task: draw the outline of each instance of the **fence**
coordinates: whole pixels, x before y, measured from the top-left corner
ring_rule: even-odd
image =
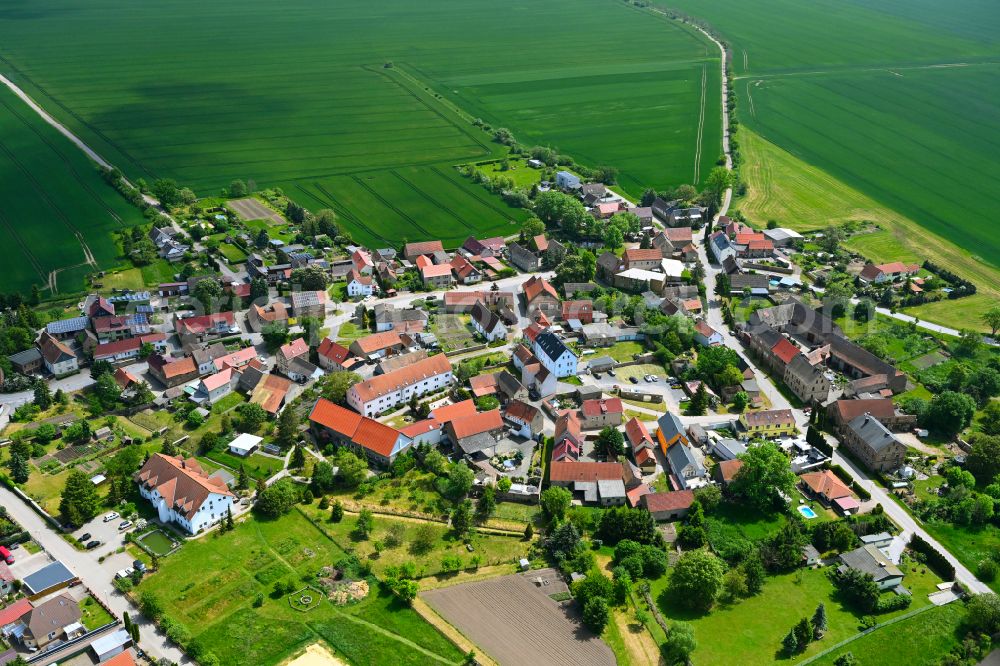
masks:
[[[91,639],[104,632],[119,625],[121,621],[116,619],[114,621],[64,643],[52,649],[29,656],[25,661],[29,664],[41,663],[49,659],[58,654],[60,662],[83,652],[90,646]],[[67,652],[72,647],[73,651]]]
[[[797,666],[804,666],[816,661],[825,656],[858,639],[863,637],[876,630],[910,618],[914,616],[938,607],[933,605],[928,605],[911,612],[898,616],[887,621],[873,626],[847,639],[841,641],[818,653],[802,661],[798,662]]]

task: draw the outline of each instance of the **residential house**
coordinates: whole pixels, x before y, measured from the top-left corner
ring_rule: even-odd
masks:
[[[252,330],[259,331],[265,326],[271,324],[278,324],[287,326],[289,316],[287,307],[282,301],[276,301],[265,306],[262,306],[255,303],[251,304],[247,314],[247,319]]]
[[[869,263],[862,270],[859,276],[862,281],[869,284],[883,284],[906,278],[917,274],[920,270],[920,266],[916,264],[905,264],[901,262],[893,262],[877,265]]]
[[[414,262],[418,256],[432,256],[438,252],[443,252],[443,245],[439,239],[434,241],[428,241],[409,243],[405,244],[403,254],[406,261]]]
[[[196,534],[223,521],[231,511],[234,496],[221,478],[207,475],[194,458],[185,459],[154,453],[146,462],[136,476],[141,496],[150,502],[156,510],[160,521],[164,523],[172,523],[190,534]]]
[[[678,486],[677,490],[686,489],[691,489],[706,485],[707,481],[707,473],[704,467],[694,454],[692,447],[678,441],[667,449],[665,455],[672,474],[672,481],[676,480]]]
[[[504,426],[503,420],[498,408],[484,412],[478,412],[450,420],[444,426],[444,431],[455,448],[456,453],[464,453],[465,455],[482,454],[488,457],[492,455],[503,434]]]
[[[616,427],[622,424],[624,409],[622,401],[616,397],[606,399],[583,400],[581,407],[581,424],[584,429],[602,429],[609,426]]]
[[[515,400],[526,400],[529,398],[527,389],[514,375],[504,370],[496,374],[497,390],[501,398],[501,402]]]
[[[722,334],[709,325],[704,319],[700,319],[695,322],[694,329],[694,338],[699,344],[706,347],[722,345],[724,341]]]
[[[550,485],[569,488],[581,500],[586,504],[597,504],[603,506],[625,505],[626,499],[622,465],[618,463],[555,461],[550,464]]]
[[[260,405],[270,416],[276,416],[281,410],[291,386],[291,381],[277,375],[269,373],[263,376],[261,380],[256,384],[249,398],[250,403]]]
[[[680,444],[686,446],[693,446],[687,432],[678,416],[669,412],[665,412],[657,421],[657,431],[656,435],[662,452],[666,454],[667,450],[676,444]]]
[[[400,332],[406,332],[424,329],[428,320],[428,315],[426,311],[416,308],[407,308],[397,309],[391,304],[379,303],[374,306],[373,311],[376,327],[376,332],[382,332],[393,330]]]
[[[179,316],[175,318],[175,330],[182,340],[189,338],[195,338],[199,340],[211,336],[222,336],[236,334],[240,332],[236,325],[234,312],[222,312],[210,314],[183,318]]]
[[[521,383],[529,389],[529,396],[533,390],[538,396],[543,398],[554,394],[557,388],[558,380],[557,376],[536,359],[534,361],[525,365],[522,370],[521,379]]]
[[[379,414],[407,401],[414,395],[419,396],[440,390],[450,385],[453,379],[451,363],[444,354],[439,354],[386,374],[380,375],[351,386],[347,394],[347,401],[350,406],[365,416]]]
[[[686,517],[694,501],[694,494],[692,490],[685,489],[671,492],[661,492],[646,494],[640,500],[640,505],[652,514],[655,520],[659,522],[682,520]]]
[[[462,249],[466,251],[470,257],[496,257],[501,256],[506,245],[505,239],[499,236],[479,240],[471,236],[462,244]]]
[[[446,289],[452,285],[452,271],[451,264],[431,264],[420,267],[420,272],[423,284],[431,287],[435,289]]]
[[[154,354],[147,358],[148,372],[168,389],[195,379],[199,376],[198,369],[192,357],[175,358],[161,354]]]
[[[228,444],[228,451],[233,454],[240,457],[246,457],[250,455],[259,448],[260,444],[263,442],[263,438],[249,433],[241,433]]]
[[[361,298],[374,295],[378,293],[378,285],[372,275],[364,275],[352,269],[346,276],[347,286],[347,295],[352,298]]]
[[[514,348],[511,359],[514,366],[517,370],[522,370],[525,364],[536,361],[531,350],[522,343],[518,343]]]
[[[916,416],[904,413],[898,409],[893,401],[887,398],[876,398],[874,399],[849,399],[836,400],[830,404],[827,411],[838,436],[843,437],[847,426],[852,420],[864,414],[870,415],[892,431],[901,432],[916,426]]]
[[[840,554],[838,558],[841,564],[837,571],[842,573],[848,570],[857,570],[872,576],[876,584],[880,590],[890,589],[901,585],[904,575],[902,571],[879,549],[873,545],[866,545],[852,551]]]
[[[625,424],[625,435],[632,449],[636,464],[643,472],[649,473],[654,472],[657,464],[654,452],[654,442],[645,424],[634,416]]]
[[[358,248],[351,254],[351,260],[354,272],[360,276],[371,276],[374,271],[374,260],[370,252],[363,248]]]
[[[508,330],[498,314],[494,311],[489,309],[481,302],[477,302],[473,307],[471,315],[471,322],[474,329],[490,343],[499,340],[505,340],[508,334]]]
[[[318,359],[320,367],[326,370],[348,370],[354,368],[360,361],[346,348],[326,336],[321,342],[318,348]]]
[[[576,355],[564,344],[560,338],[550,331],[544,331],[537,336],[533,344],[534,353],[543,366],[557,378],[561,378],[571,376],[577,373],[578,360]]]
[[[407,347],[397,331],[387,331],[369,335],[359,338],[352,342],[349,348],[354,355],[363,359],[378,359],[390,354],[402,353]]]
[[[511,263],[522,271],[527,272],[535,272],[541,269],[542,263],[542,255],[526,247],[515,241],[511,241],[508,245],[508,252]]]
[[[50,374],[56,377],[61,377],[74,373],[79,370],[77,354],[64,343],[51,336],[47,332],[43,332],[39,340],[39,346],[44,365]]]
[[[561,314],[564,321],[569,321],[573,320],[578,321],[582,324],[591,324],[594,320],[594,314],[593,301],[589,300],[568,300],[562,302],[562,310]]]
[[[283,374],[289,376],[292,361],[301,357],[308,361],[309,347],[303,338],[300,337],[285,344],[280,347],[276,355],[276,369]]]
[[[836,500],[853,497],[852,491],[830,470],[826,469],[802,474],[799,478],[799,485],[807,495],[816,499],[826,506],[832,506]]]
[[[581,189],[581,182],[579,177],[567,171],[558,171],[556,174],[556,186],[560,189],[566,191],[573,191]]]
[[[24,646],[32,651],[42,650],[55,641],[64,642],[79,637],[88,631],[82,623],[82,613],[79,602],[64,592],[33,608],[20,619],[21,627],[16,633],[20,633],[20,639]]]
[[[743,461],[738,460],[732,460],[722,461],[713,468],[712,476],[714,481],[725,488],[735,479],[739,471],[743,465]]]
[[[730,438],[721,438],[714,441],[712,447],[712,453],[718,458],[723,461],[729,461],[736,460],[739,456],[746,452],[746,446],[737,440]]]
[[[560,299],[556,290],[548,281],[541,277],[533,276],[521,285],[526,307],[526,311],[529,315],[539,311],[548,315],[550,319],[558,316],[561,310]]]
[[[337,405],[321,397],[312,409],[309,418],[312,430],[318,441],[331,442],[338,446],[344,446],[364,455],[374,464],[383,467],[388,467],[400,455],[406,452],[412,444],[412,440],[400,431]]]
[[[240,370],[251,362],[258,358],[257,350],[252,346],[248,346],[233,352],[227,352],[224,347],[221,350],[221,354],[215,356],[212,362],[215,370],[220,371],[227,368],[231,368],[235,370]]]
[[[661,251],[656,248],[647,249],[637,248],[631,248],[625,250],[622,258],[626,269],[636,268],[650,270],[654,270],[659,268],[664,257]]]
[[[574,410],[566,410],[556,417],[554,439],[553,441],[555,446],[562,444],[568,440],[577,453],[577,458],[584,441],[584,437],[582,433],[582,428],[578,416]]]
[[[231,392],[238,377],[229,367],[222,371],[201,379],[198,384],[193,395],[191,396],[191,400],[198,403],[206,403],[213,404]]]
[[[768,410],[745,412],[740,415],[739,422],[749,437],[776,437],[795,434],[797,429],[792,411],[788,409],[780,409],[778,410]]]
[[[819,364],[813,365],[805,354],[797,353],[786,367],[783,379],[787,387],[803,402],[809,404],[824,404],[828,400],[830,392],[833,388],[832,380],[824,366]]]
[[[906,446],[901,442],[876,418],[866,413],[853,418],[843,430],[841,442],[845,448],[853,454],[868,470],[880,472],[892,471],[902,466],[906,455]]]
[[[736,249],[728,237],[723,232],[715,232],[709,238],[709,247],[718,264],[723,264],[727,259],[736,257],[737,253]]]
[[[506,421],[516,426],[516,434],[525,438],[533,438],[540,434],[544,425],[544,418],[540,409],[520,400],[513,400],[508,402],[504,408],[503,416]]]
[[[615,254],[609,251],[604,251],[598,258],[596,264],[596,269],[598,276],[608,282],[612,282],[616,274],[624,270],[624,262]]]
[[[450,265],[457,282],[464,285],[474,284],[482,281],[483,277],[482,272],[478,269],[467,259],[461,255],[457,255],[451,260]]]
[[[292,314],[300,320],[305,317],[310,317],[323,320],[326,314],[326,306],[328,302],[328,296],[326,291],[321,290],[293,291],[290,298],[292,307]]]
[[[94,361],[105,360],[113,364],[120,364],[131,363],[139,358],[143,345],[148,344],[152,345],[154,352],[163,352],[166,348],[166,335],[161,333],[147,335],[124,339],[96,345],[91,352]]]

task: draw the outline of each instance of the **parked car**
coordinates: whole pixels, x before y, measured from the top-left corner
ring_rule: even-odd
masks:
[[[110,522],[120,517],[120,515],[116,512],[111,512],[103,517],[103,522],[106,523]]]
[[[0,546],[0,558],[2,558],[6,564],[13,564],[15,560],[13,556],[10,552],[6,547]]]
[[[81,535],[80,535],[77,540],[82,543],[85,543],[92,538],[90,533],[85,533]]]
[[[607,370],[607,374],[612,377],[616,377],[617,376],[613,370],[612,369],[608,369],[610,370]]]
[[[130,529],[133,525],[132,521],[126,520],[119,524],[118,529],[120,531],[124,531]]]
[[[99,540],[93,540],[89,542],[85,546],[87,550],[92,550],[100,546],[103,543]]]
[[[596,379],[600,379],[602,378],[602,374],[599,372],[592,372],[592,376]]]
[[[127,567],[116,572],[114,576],[115,579],[121,579],[128,578],[132,575],[133,571],[132,567]]]
[[[634,376],[630,376],[629,379],[630,382],[634,384],[638,384],[639,380]]]
[[[135,571],[139,571],[141,573],[145,573],[147,569],[145,563],[140,560],[133,560],[133,567]]]

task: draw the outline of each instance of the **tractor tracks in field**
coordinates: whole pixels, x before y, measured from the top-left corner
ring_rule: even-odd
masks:
[[[705,116],[707,89],[707,68],[703,64],[702,69],[699,119],[696,136],[696,143],[694,163],[693,184],[697,185],[700,180],[700,175]]]

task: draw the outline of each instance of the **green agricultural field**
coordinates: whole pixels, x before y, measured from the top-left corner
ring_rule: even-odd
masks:
[[[202,648],[214,654],[222,664],[237,666],[266,666],[278,664],[306,646],[322,638],[336,654],[349,663],[370,664],[391,662],[400,664],[461,663],[462,654],[448,640],[413,611],[376,585],[366,599],[353,605],[337,607],[323,599],[316,608],[306,613],[292,608],[286,597],[273,598],[269,595],[276,581],[289,581],[305,587],[302,577],[339,561],[345,552],[294,510],[288,515],[272,522],[250,519],[240,522],[234,531],[212,538],[189,542],[176,553],[160,561],[159,571],[146,577],[138,593],[149,591],[158,597],[169,620],[184,626]],[[265,595],[260,608],[252,607],[257,593]],[[191,571],[203,572],[192,578]]]
[[[902,259],[914,255],[929,258],[976,282],[980,294],[962,302],[917,307],[911,314],[948,324],[961,317],[967,326],[1000,295],[994,286],[1000,282],[1000,243],[986,222],[1000,203],[1000,190],[991,182],[1000,165],[997,148],[1000,143],[1000,40],[991,28],[1000,18],[1000,5],[966,0],[950,3],[945,16],[933,0],[864,2],[860,0],[803,2],[791,0],[664,0],[662,4],[707,21],[728,40],[733,52],[734,86],[742,128],[738,135],[749,194],[738,206],[761,224],[771,219],[803,230],[849,219],[876,220],[894,238],[864,239],[851,246],[865,252],[864,240],[873,240],[872,259]]]
[[[0,218],[0,243],[6,249],[7,265],[2,291],[28,293],[34,284],[43,290],[43,296],[60,293],[71,294],[83,291],[83,278],[94,270],[111,268],[117,263],[118,251],[112,235],[113,231],[142,222],[142,215],[104,182],[93,163],[60,133],[43,121],[6,87],[0,87]]]
[[[499,158],[506,150],[471,121],[510,128],[523,145],[547,144],[588,166],[617,166],[622,186],[629,192],[703,180],[721,154],[719,55],[713,44],[690,28],[613,0],[517,0],[499,5],[488,0],[356,3],[299,0],[278,4],[255,0],[173,0],[141,4],[104,0],[81,4],[65,0],[40,0],[28,10],[0,15],[0,68],[103,155],[135,178],[171,177],[203,194],[214,193],[234,179],[253,179],[261,186],[279,185],[309,208],[334,207],[355,239],[366,242],[437,236],[456,246],[470,233],[496,234],[514,230],[524,214],[460,179],[454,165]]]

